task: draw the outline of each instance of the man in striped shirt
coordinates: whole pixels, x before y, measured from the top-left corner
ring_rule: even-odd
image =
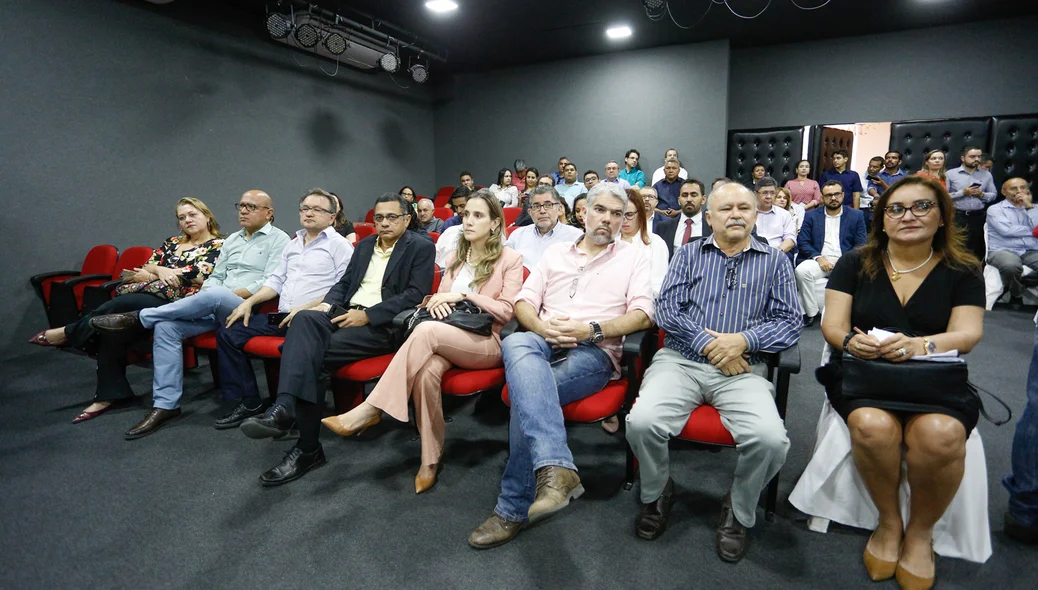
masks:
[[[642,509],[635,526],[639,537],[652,540],[665,532],[675,486],[669,475],[668,441],[682,430],[694,408],[705,403],[715,407],[738,446],[739,457],[732,486],[724,500],[716,538],[718,555],[725,561],[736,562],[744,556],[748,543],[747,529],[753,526],[760,492],[783,465],[789,445],[784,426],[773,401],[774,387],[765,377],[767,369],[762,353],[777,352],[796,343],[803,326],[792,266],[784,253],[754,240],[751,234],[757,215],[757,203],[752,192],[738,183],[723,184],[709,196],[706,218],[714,235],[685,245],[675,253],[656,305],[656,324],[666,332],[665,347],[655,355],[641,386],[638,400],[627,419],[627,438],[640,463]]]

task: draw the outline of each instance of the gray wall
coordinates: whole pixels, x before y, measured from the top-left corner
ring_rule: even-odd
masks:
[[[625,151],[631,147],[640,150],[647,175],[662,164],[664,150],[676,146],[689,173],[704,179],[723,174],[725,158],[729,53],[726,41],[602,55],[457,77],[452,96],[435,110],[436,185],[457,185],[459,170],[472,170],[477,184],[488,185],[496,181],[496,172],[520,157],[543,173],[557,170],[557,159],[564,154],[577,164],[580,175],[589,168],[601,172],[609,158],[621,162]]]
[[[80,0],[5,0],[0,3],[0,76],[4,89],[4,104],[0,112],[0,167],[4,208],[0,221],[0,275],[5,277],[2,299],[11,321],[0,323],[0,359],[23,353],[30,347],[20,343],[45,325],[45,317],[26,280],[35,272],[78,267],[90,246],[108,242],[122,249],[135,244],[156,245],[176,231],[173,210],[177,197],[188,195],[204,199],[227,230],[237,227],[231,206],[245,189],[262,188],[272,195],[279,210],[278,225],[290,232],[300,227],[294,209],[299,194],[310,186],[322,186],[343,195],[350,218],[361,218],[377,194],[407,184],[433,186],[433,99],[417,90],[398,91],[386,77],[343,71],[334,79],[317,70],[315,58],[300,55],[298,66],[289,50],[266,42],[256,35],[215,32],[144,9],[144,2],[84,2]]]
[[[1038,18],[1033,17],[848,38],[839,40],[732,50],[729,125],[733,129],[925,119],[935,119],[1035,112],[1038,101],[1038,76],[1034,75],[1038,57],[1038,45],[1034,41]]]

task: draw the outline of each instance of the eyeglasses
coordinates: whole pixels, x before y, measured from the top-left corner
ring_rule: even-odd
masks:
[[[244,209],[250,213],[254,212],[258,209],[270,209],[270,207],[248,203],[242,202],[238,202],[234,204],[236,210],[240,211]]]
[[[636,211],[631,211],[629,212],[624,213],[624,219],[629,221],[634,219],[638,216]]]
[[[395,223],[401,219],[405,215],[395,214],[391,214],[383,215],[379,214],[373,216],[373,221],[376,223],[380,223],[383,221],[388,221],[392,223]]]
[[[569,297],[572,299],[576,296],[579,278],[579,275],[573,279],[569,293]],[[578,270],[578,273],[582,273],[585,267],[581,266]]]
[[[552,209],[556,206],[556,203],[552,202],[548,203],[533,203],[528,207],[532,211],[548,211]]]
[[[839,192],[825,193],[822,194],[823,198],[840,196],[841,198],[844,194],[843,190]]]
[[[726,288],[732,290],[735,288],[738,282],[737,275],[737,269],[742,260],[742,256],[734,258],[730,258],[726,260],[725,265],[726,270],[725,279]]]
[[[924,201],[918,201],[914,203],[909,207],[905,207],[901,205],[892,205],[884,207],[884,211],[887,217],[891,219],[900,219],[904,217],[906,211],[911,210],[915,218],[924,217],[932,210],[937,207],[936,201],[926,200]]]
[[[319,213],[334,214],[333,212],[323,208],[319,207],[313,207],[304,205],[299,207],[299,211],[304,214],[310,212]]]

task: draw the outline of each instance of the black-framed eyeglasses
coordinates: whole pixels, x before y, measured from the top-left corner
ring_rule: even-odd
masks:
[[[533,203],[528,207],[532,211],[548,211],[552,209],[557,205],[553,202],[548,203]]]
[[[738,283],[737,273],[737,269],[742,259],[741,257],[731,258],[727,259],[725,263],[726,272],[725,277],[725,284],[727,289],[732,290],[735,288]]]
[[[299,207],[299,211],[304,214],[311,212],[318,213],[335,214],[331,211],[320,207],[314,207],[303,205]]]
[[[240,211],[244,209],[249,212],[254,212],[258,209],[270,209],[270,207],[249,203],[241,202],[235,202],[234,206],[236,210]]]
[[[930,211],[937,207],[937,202],[930,200],[918,201],[907,207],[899,204],[891,205],[884,207],[884,212],[887,217],[891,219],[901,219],[905,215],[906,211],[911,210],[914,216],[918,218],[928,215]]]
[[[387,214],[385,215],[380,214],[372,216],[375,223],[380,223],[387,220],[392,223],[395,223],[405,216],[404,215],[398,214]]]
[[[832,197],[842,197],[844,194],[843,190],[839,192],[825,193],[822,194],[823,198]]]
[[[624,214],[624,219],[629,221],[634,219],[638,216],[636,211],[630,211],[625,213]]]

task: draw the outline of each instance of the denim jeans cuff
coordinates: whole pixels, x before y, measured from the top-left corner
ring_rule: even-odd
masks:
[[[545,460],[534,463],[533,467],[534,471],[538,470],[544,467],[553,466],[561,467],[575,471],[578,471],[577,467],[570,461],[564,460],[556,460]]]
[[[155,409],[172,410],[179,408],[179,402],[174,401],[162,400],[153,400],[153,406]]]
[[[512,522],[521,523],[526,521],[528,519],[525,516],[521,517],[507,513],[500,508],[500,504],[494,508],[494,514],[507,521]]]

